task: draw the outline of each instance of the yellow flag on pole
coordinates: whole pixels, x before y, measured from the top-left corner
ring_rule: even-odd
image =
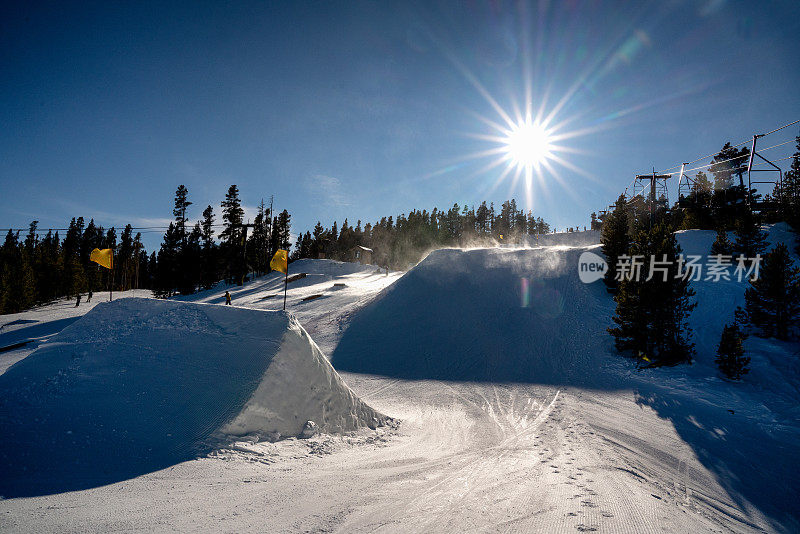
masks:
[[[96,248],[91,251],[90,260],[97,263],[102,266],[108,269],[113,269],[113,249],[98,249]]]
[[[275,254],[270,263],[270,268],[273,270],[282,272],[286,274],[288,270],[288,252],[285,250],[278,250]]]

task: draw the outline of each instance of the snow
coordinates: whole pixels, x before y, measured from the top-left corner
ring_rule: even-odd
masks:
[[[527,236],[525,244],[529,246],[557,246],[561,245],[568,246],[590,246],[599,243],[601,238],[601,232],[597,230],[586,230],[577,232],[565,232]]]
[[[31,352],[42,343],[71,324],[90,310],[99,303],[108,301],[109,297],[107,292],[93,294],[93,301],[87,302],[84,297],[80,305],[76,307],[76,298],[60,299],[47,305],[37,307],[15,314],[0,315],[0,348],[21,342],[27,342],[23,350],[18,350],[11,353],[0,353],[0,373],[4,372],[8,367]],[[112,294],[114,299],[137,297],[150,297],[152,293],[148,290],[131,290],[125,292]]]
[[[163,468],[208,452],[223,435],[261,437],[298,436],[310,420],[324,432],[345,432],[384,425],[388,420],[360,401],[347,387],[297,321],[288,313],[146,299],[129,298],[100,304],[58,334],[51,341],[0,376],[0,436],[0,460],[5,475],[0,483],[0,492],[7,497],[78,489],[115,481]]]
[[[401,378],[481,381],[592,384],[613,379],[598,374],[608,356],[597,352],[598,337],[605,342],[603,317],[598,310],[607,300],[604,288],[599,285],[584,285],[577,277],[578,258],[584,249],[539,247],[531,249],[443,249],[435,251],[365,308],[349,325],[331,358],[336,369],[371,373]]]
[[[374,267],[323,260],[304,260],[290,264],[290,273],[307,272],[309,276],[289,285],[287,308],[316,342],[355,394],[379,412],[401,420],[400,427],[268,442],[246,435],[203,456],[84,489],[0,501],[0,529],[17,531],[224,530],[379,532],[417,531],[604,532],[795,532],[800,530],[798,466],[800,374],[797,344],[750,337],[745,344],[754,369],[738,384],[720,378],[712,361],[721,330],[743,298],[745,282],[693,282],[698,306],[690,318],[698,351],[694,365],[642,370],[613,351],[613,339],[605,332],[615,307],[600,281],[587,286],[578,281],[577,258],[585,249],[600,253],[595,238],[580,232],[559,235],[557,243],[511,249],[437,250],[408,273],[386,273]],[[243,314],[283,308],[283,276],[267,275],[239,287],[220,287],[176,300],[222,305],[226,288]],[[677,233],[685,253],[707,255],[715,232],[689,231]],[[770,227],[771,243],[794,239],[784,224]],[[0,354],[0,367],[7,358],[23,359],[31,350],[24,348]],[[47,310],[40,317],[44,329]]]
[[[317,260],[303,259],[289,264],[289,276],[306,272],[306,277],[288,284],[287,307],[303,326],[327,356],[337,343],[346,319],[377,293],[397,280],[404,273],[395,271],[389,272],[376,266],[345,262],[327,259]],[[284,274],[273,273],[255,279],[243,286],[226,286],[222,283],[216,288],[191,295],[177,297],[176,300],[218,304],[223,304],[225,290],[230,292],[233,305],[264,310],[282,310],[284,297]],[[315,295],[322,295],[314,300],[303,300]]]

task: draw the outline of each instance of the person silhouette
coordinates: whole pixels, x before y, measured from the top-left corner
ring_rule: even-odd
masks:
[[[227,305],[231,305],[231,296],[229,292],[227,290],[225,293],[225,304]]]

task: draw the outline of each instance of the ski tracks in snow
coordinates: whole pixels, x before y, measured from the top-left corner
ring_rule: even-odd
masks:
[[[444,434],[429,434],[419,440],[422,449],[411,446],[406,452],[414,455],[411,462],[397,460],[396,468],[377,481],[387,499],[370,500],[338,526],[340,531],[395,531],[399,529],[419,531],[482,531],[571,532],[596,530],[619,515],[600,506],[590,473],[576,461],[587,454],[580,449],[580,437],[575,421],[563,416],[563,394],[559,389],[492,385],[435,383],[450,397],[452,417],[469,419],[469,432],[456,444]],[[443,416],[432,411],[418,421],[410,420],[409,424],[428,429],[438,427],[446,434],[452,429],[443,420],[433,421],[428,419]],[[647,532],[644,522],[639,522],[639,532]]]
[[[379,380],[363,386],[374,406],[398,415],[403,421],[399,437],[373,454],[354,469],[353,478],[361,481],[367,493],[354,499],[350,512],[339,517],[334,530],[341,532],[632,532],[643,533],[675,531],[759,530],[756,524],[734,521],[724,522],[700,509],[676,503],[675,492],[667,493],[656,475],[648,472],[649,456],[658,456],[657,451],[643,451],[641,461],[608,439],[604,428],[588,420],[594,415],[583,411],[585,401],[569,391],[550,386]],[[679,496],[696,503],[697,493],[685,490]],[[686,464],[676,472],[692,473]]]

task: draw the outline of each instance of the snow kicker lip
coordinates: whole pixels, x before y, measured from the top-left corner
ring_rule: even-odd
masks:
[[[157,470],[211,451],[212,438],[221,432],[234,435],[299,436],[307,420],[314,420],[322,431],[339,432],[384,424],[388,419],[359,400],[341,379],[291,314],[219,306],[133,298],[102,304],[65,329],[50,342],[0,375],[0,458],[0,494],[9,497],[56,493],[103,485]]]

